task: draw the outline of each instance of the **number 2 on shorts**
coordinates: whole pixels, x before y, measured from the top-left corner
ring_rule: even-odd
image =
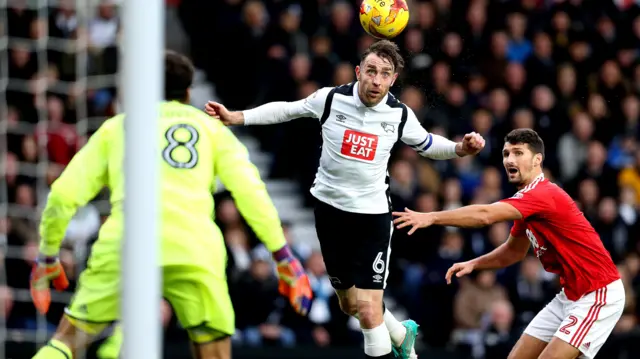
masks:
[[[578,321],[578,318],[572,315],[571,315],[567,318],[569,318],[570,322],[563,326],[559,329],[559,332],[569,335],[571,333],[569,329],[570,328],[576,325]]]

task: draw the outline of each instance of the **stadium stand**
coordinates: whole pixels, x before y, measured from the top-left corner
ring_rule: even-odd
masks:
[[[640,107],[640,6],[633,1],[566,0],[436,0],[408,1],[412,14],[411,24],[398,39],[408,65],[392,92],[414,110],[427,130],[454,138],[468,131],[480,132],[488,141],[480,157],[434,162],[422,159],[407,147],[398,146],[390,166],[393,207],[431,211],[494,201],[515,192],[505,180],[501,164],[502,137],[512,128],[533,127],[545,138],[547,176],[563,186],[575,198],[613,256],[627,288],[627,309],[599,358],[640,358]],[[116,2],[97,0],[77,9],[82,2],[63,0],[57,2],[16,0],[1,9],[2,87],[2,170],[0,232],[3,248],[0,266],[0,342],[7,358],[26,358],[51,335],[70,293],[57,296],[55,307],[46,318],[37,315],[27,292],[30,265],[37,251],[37,221],[50,183],[101,122],[117,111],[118,40],[121,33]],[[215,97],[231,108],[242,109],[268,102],[298,100],[322,87],[351,82],[360,51],[374,40],[363,33],[356,19],[357,1],[303,0],[173,0],[166,3],[177,23],[167,21],[167,27],[180,26],[186,38],[171,37],[170,46],[186,50],[200,70],[195,105],[201,107],[207,99]],[[308,319],[295,316],[278,296],[268,254],[259,245],[224,191],[217,194],[217,220],[225,234],[230,259],[228,272],[237,315],[236,356],[240,358],[355,358],[362,339],[356,324],[341,313],[316,246],[307,204],[321,145],[318,122],[302,119],[285,124],[237,130],[257,161],[284,218],[289,240],[309,271],[316,299]],[[482,272],[447,287],[443,276],[450,264],[488,252],[507,238],[509,224],[504,223],[480,230],[436,228],[420,231],[410,239],[401,230],[395,233],[387,303],[402,317],[410,316],[421,325],[419,355],[431,358],[504,358],[524,327],[558,290],[557,278],[544,272],[534,256],[500,272]],[[62,260],[72,280],[76,276],[107,210],[102,196],[80,211],[70,227]],[[169,313],[165,341],[166,357],[187,358],[186,336]]]

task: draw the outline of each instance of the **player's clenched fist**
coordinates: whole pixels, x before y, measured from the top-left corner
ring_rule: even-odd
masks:
[[[445,277],[447,284],[450,284],[452,276],[455,274],[458,279],[463,276],[472,273],[475,268],[475,264],[471,261],[466,261],[468,262],[455,263],[447,272]]]
[[[430,213],[426,213],[416,212],[406,208],[404,212],[394,212],[391,214],[395,217],[399,217],[394,220],[394,222],[399,230],[400,229],[405,227],[412,226],[408,233],[409,236],[414,233],[417,229],[421,228],[425,228],[431,226],[434,222],[434,218]]]
[[[462,152],[466,155],[475,155],[481,151],[485,145],[485,139],[479,134],[475,132],[470,133],[465,135],[461,143],[461,147]]]
[[[61,264],[56,257],[45,257],[38,259],[32,270],[30,284],[30,292],[36,309],[42,314],[47,314],[51,301],[50,284],[52,283],[55,289],[59,291],[63,291],[69,286],[69,282]]]
[[[313,295],[308,277],[303,268],[301,263],[294,256],[286,244],[283,248],[273,253],[273,257],[277,264],[277,271],[279,282],[279,293],[288,298],[290,303],[296,312],[302,315],[306,315],[311,306]]]
[[[223,105],[219,103],[213,101],[209,101],[205,106],[205,112],[209,115],[220,120],[224,124],[228,126],[231,125],[240,125],[244,124],[244,118],[242,112],[238,111],[230,111]]]

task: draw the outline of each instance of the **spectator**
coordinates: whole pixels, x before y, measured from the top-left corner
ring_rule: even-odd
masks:
[[[518,334],[514,325],[514,310],[510,302],[504,300],[492,303],[490,313],[490,325],[484,336],[485,352],[484,359],[501,359],[508,356],[514,344]]]
[[[561,181],[567,182],[573,179],[577,174],[580,168],[586,160],[588,142],[591,138],[593,134],[593,124],[591,119],[587,113],[583,112],[579,112],[573,116],[573,127],[572,132],[564,134],[560,139],[558,146],[558,159],[560,166]]]
[[[491,303],[501,299],[507,300],[506,290],[496,283],[495,273],[490,271],[480,271],[473,280],[463,284],[455,299],[455,318],[458,328],[465,329],[479,329],[483,327],[483,316],[488,313]]]
[[[237,287],[238,293],[233,299],[237,306],[237,325],[242,331],[243,342],[248,345],[257,346],[269,343],[273,344],[277,343],[287,346],[295,345],[295,334],[288,328],[281,325],[281,316],[282,302],[278,296],[277,289],[277,280],[272,270],[271,264],[263,259],[257,259],[252,262],[249,272]],[[257,302],[255,298],[262,298]]]
[[[454,340],[461,344],[469,346],[469,354],[473,357],[481,357],[483,353],[482,337],[485,330],[489,327],[491,320],[490,310],[494,302],[508,300],[506,291],[503,287],[496,283],[496,275],[493,271],[484,270],[474,274],[471,279],[461,284],[460,290],[456,295],[454,301],[454,318],[457,330],[454,333]]]
[[[620,173],[619,178],[619,182],[620,186],[627,186],[634,189],[637,197],[637,201],[640,201],[640,148],[635,153],[635,164],[624,169]]]
[[[586,161],[572,181],[568,182],[567,186],[570,194],[575,195],[577,189],[576,184],[588,179],[593,179],[601,190],[603,196],[617,196],[618,192],[616,172],[610,165],[606,163],[607,155],[606,148],[599,142],[595,141],[591,141],[588,146],[586,157]]]
[[[515,12],[508,15],[507,20],[507,24],[509,31],[510,38],[507,51],[507,59],[516,63],[523,63],[528,59],[532,52],[533,48],[531,42],[525,38],[525,33],[527,29],[527,18],[521,13]]]
[[[320,252],[315,251],[311,254],[307,260],[306,265],[309,275],[312,288],[314,295],[314,301],[313,306],[309,315],[309,319],[314,325],[311,331],[311,335],[315,344],[321,347],[328,346],[331,342],[331,335],[327,330],[326,326],[332,319],[332,315],[342,315],[342,313],[332,313],[330,305],[330,300],[335,294],[325,267]]]
[[[523,329],[533,318],[548,302],[553,296],[553,290],[547,281],[545,281],[542,274],[544,271],[536,258],[532,256],[528,256],[522,262],[520,266],[520,272],[509,290],[511,298],[514,304],[514,308],[517,314],[514,324]]]

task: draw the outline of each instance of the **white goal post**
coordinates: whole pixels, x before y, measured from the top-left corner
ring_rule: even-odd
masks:
[[[124,340],[122,356],[127,359],[140,358],[159,359],[161,354],[160,300],[161,302],[158,233],[158,146],[156,133],[158,108],[163,92],[164,42],[164,0],[126,0],[123,4],[123,42],[123,100],[124,110],[127,115],[125,122],[125,236],[123,250],[123,282],[122,315]]]

